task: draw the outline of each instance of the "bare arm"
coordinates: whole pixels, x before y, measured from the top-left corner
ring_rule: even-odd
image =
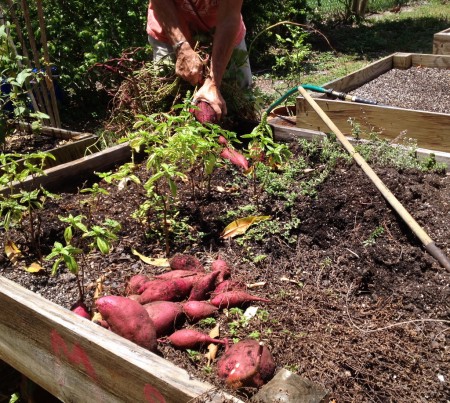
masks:
[[[197,84],[202,80],[203,66],[202,60],[192,48],[190,41],[192,40],[191,33],[186,30],[180,22],[177,16],[175,3],[171,0],[151,0],[155,15],[165,34],[170,38],[172,46],[184,41],[177,53],[176,74],[193,85]]]
[[[219,119],[227,113],[226,104],[220,92],[220,85],[235,45],[235,39],[240,27],[242,0],[220,0],[217,19],[218,21],[214,36],[210,69],[210,74],[206,79],[204,84],[196,94],[196,99],[203,99],[209,102],[217,114]]]

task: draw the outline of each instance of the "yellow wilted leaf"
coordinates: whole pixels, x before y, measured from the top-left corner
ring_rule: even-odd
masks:
[[[94,297],[93,295],[94,300],[98,299],[102,295],[103,291],[103,282],[105,281],[106,277],[105,275],[101,275],[96,281],[96,287],[94,293]]]
[[[13,264],[17,262],[17,261],[21,256],[21,252],[14,242],[10,240],[8,240],[5,245],[5,252],[7,257]]]
[[[218,349],[218,345],[214,343],[212,343],[208,345],[208,353],[205,354],[206,359],[207,357],[208,363],[207,361],[207,366],[210,366],[211,363],[216,357]],[[219,325],[217,325],[210,331],[209,336],[213,338],[219,337],[220,333],[220,330]]]
[[[250,216],[236,220],[231,223],[225,228],[221,234],[221,238],[229,238],[244,234],[251,225],[257,223],[261,221],[268,220],[272,217],[269,216]]]
[[[101,314],[99,312],[95,312],[92,317],[91,320],[91,321],[95,322],[99,322],[103,319]]]
[[[165,258],[153,258],[147,257],[141,254],[135,250],[133,248],[132,253],[137,256],[144,262],[153,266],[166,268],[170,267],[169,263],[169,259]]]
[[[34,273],[38,273],[45,270],[40,264],[33,262],[26,270],[27,272]]]

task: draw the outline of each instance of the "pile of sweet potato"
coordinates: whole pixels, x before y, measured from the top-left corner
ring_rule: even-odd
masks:
[[[169,261],[171,270],[159,275],[150,276],[136,275],[131,278],[126,285],[125,296],[104,296],[97,299],[95,303],[98,312],[95,319],[99,324],[151,351],[157,351],[158,342],[168,342],[174,347],[180,349],[196,349],[206,344],[215,343],[225,345],[225,352],[217,363],[217,374],[232,387],[249,386],[259,387],[273,376],[275,364],[268,348],[254,340],[244,340],[229,347],[228,339],[216,339],[200,331],[182,327],[187,322],[191,324],[215,314],[224,308],[239,307],[254,301],[269,302],[269,300],[249,294],[244,284],[231,280],[231,269],[227,262],[219,258],[213,261],[208,272],[196,257],[184,254],[177,254]],[[75,312],[85,317],[89,317],[86,311],[77,305]]]

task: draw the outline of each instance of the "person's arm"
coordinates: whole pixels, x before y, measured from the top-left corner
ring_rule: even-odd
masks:
[[[157,20],[161,26],[165,34],[170,38],[171,44],[174,48],[177,44],[179,46],[176,52],[176,74],[193,85],[196,85],[202,81],[203,67],[203,63],[197,53],[192,49],[190,41],[192,40],[191,35],[180,22],[177,16],[177,12],[175,4],[173,0],[151,0],[152,6]]]
[[[241,10],[243,0],[220,0],[217,19],[217,24],[214,36],[209,76],[205,80],[204,84],[196,94],[196,98],[208,101],[220,119],[222,115],[227,113],[226,104],[220,92],[220,87],[224,73],[229,62],[235,45],[235,40],[240,28],[241,20]]]

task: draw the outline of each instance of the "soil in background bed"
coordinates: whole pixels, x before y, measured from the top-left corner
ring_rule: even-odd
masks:
[[[251,290],[252,294],[271,299],[270,304],[258,304],[268,315],[253,318],[247,327],[240,327],[232,335],[229,324],[235,318],[221,314],[215,317],[221,328],[221,337],[244,339],[255,331],[272,352],[279,368],[285,367],[325,387],[337,402],[411,402],[416,401],[445,402],[450,394],[449,326],[450,316],[450,275],[431,257],[357,166],[340,164],[319,188],[317,197],[302,196],[299,191],[292,205],[286,207],[286,200],[263,193],[258,199],[260,215],[271,215],[273,223],[281,223],[285,233],[270,233],[270,224],[261,239],[241,247],[240,238],[224,240],[218,236],[225,226],[225,213],[256,203],[251,187],[233,167],[225,167],[214,175],[211,195],[193,200],[187,188],[180,190],[180,218],[185,217],[192,234],[179,238],[172,253],[185,252],[196,255],[206,267],[219,255],[233,267],[232,278],[247,283],[266,283]],[[42,218],[42,252],[47,255],[55,241],[63,242],[64,227],[57,215],[91,215],[97,223],[109,217],[122,223],[119,241],[109,255],[92,254],[88,256],[85,278],[87,302],[90,306],[97,279],[105,275],[105,293],[123,295],[126,281],[133,275],[140,273],[155,274],[163,270],[145,264],[132,253],[132,249],[151,257],[161,256],[163,246],[148,237],[143,227],[129,217],[143,201],[142,193],[133,182],[120,191],[116,187],[101,183],[111,194],[101,197],[89,213],[86,194],[66,193],[58,200],[49,202]],[[450,176],[375,167],[378,174],[446,255],[450,256]],[[78,292],[74,276],[63,269],[54,277],[48,275],[51,264],[46,262],[47,274],[35,275],[26,272],[24,262],[14,266],[1,254],[0,274],[68,309],[78,299]],[[214,363],[211,371],[205,370],[206,362],[200,354],[200,360],[162,344],[159,354],[186,370],[193,376],[224,388],[216,376]],[[12,237],[27,256],[26,240],[21,232],[13,232]],[[237,394],[244,400],[256,391],[247,388]],[[372,243],[373,232],[380,228],[384,230]],[[197,329],[207,332],[211,327],[195,325]],[[145,182],[145,170],[136,172]],[[4,234],[0,233],[1,247],[4,248]],[[305,171],[299,181],[311,174]],[[197,238],[198,231],[205,234],[203,238]],[[227,189],[219,193],[217,186]]]

